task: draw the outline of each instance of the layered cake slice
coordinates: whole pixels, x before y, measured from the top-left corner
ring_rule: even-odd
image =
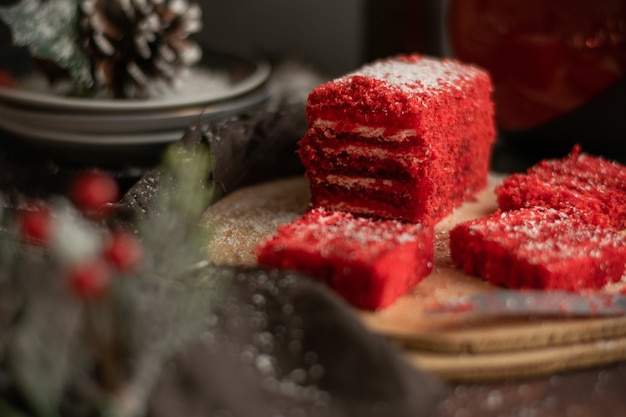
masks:
[[[506,211],[499,211],[487,218],[481,218],[458,225],[450,231],[450,247],[452,260],[468,274],[480,276],[491,283],[511,288],[563,289],[568,290],[597,289],[608,283],[619,281],[623,274],[626,261],[626,242],[621,234],[613,228],[596,226],[573,210],[537,207]]]
[[[433,266],[434,240],[433,228],[391,220],[386,220],[357,217],[345,212],[312,209],[294,222],[280,226],[276,234],[259,245],[257,249],[258,264],[267,266],[304,272],[325,282],[346,300],[358,308],[372,310],[386,307],[429,274]]]
[[[501,210],[511,210],[526,207],[540,206],[566,209],[571,208],[585,213],[591,223],[624,229],[626,225],[626,166],[598,157],[583,153],[576,146],[571,154],[562,159],[544,160],[530,168],[526,173],[511,175],[495,190]]]
[[[312,90],[307,102],[307,132],[299,143],[299,153],[311,185],[312,205],[376,217],[397,219],[433,225],[448,214],[466,198],[485,186],[494,136],[493,107],[491,99],[491,82],[487,73],[479,68],[450,60],[441,60],[416,54],[378,61],[355,72],[322,85]]]

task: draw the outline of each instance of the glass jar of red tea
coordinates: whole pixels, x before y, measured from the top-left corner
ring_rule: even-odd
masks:
[[[532,150],[543,156],[551,156],[569,151],[574,144],[580,143],[584,150],[620,159],[626,155],[626,0],[448,0],[444,9],[443,28],[449,53],[461,60],[475,63],[490,71],[494,84],[494,98],[496,105],[496,119],[501,142],[520,149]]]

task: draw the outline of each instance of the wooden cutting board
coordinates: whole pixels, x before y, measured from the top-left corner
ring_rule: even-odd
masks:
[[[374,331],[391,338],[406,350],[408,359],[421,368],[451,380],[487,380],[534,376],[553,372],[626,360],[626,317],[577,319],[555,318],[488,318],[469,313],[434,315],[426,312],[429,308],[462,295],[492,291],[496,288],[478,278],[465,274],[451,263],[448,246],[448,232],[456,223],[487,215],[497,208],[493,189],[500,179],[492,174],[489,178],[489,186],[442,221],[436,226],[435,261],[432,273],[391,306],[381,311],[371,312],[357,311],[358,316]],[[279,224],[289,222],[307,211],[310,197],[308,183],[304,178],[292,178],[258,185],[238,190],[209,208],[203,216],[203,222],[211,227],[213,234],[208,250],[209,260],[216,264],[256,266],[254,249],[259,242],[275,232]],[[609,292],[621,289],[619,284],[605,290]]]

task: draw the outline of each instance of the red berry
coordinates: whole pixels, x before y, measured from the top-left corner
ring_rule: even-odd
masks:
[[[72,266],[69,271],[69,280],[73,292],[83,300],[94,300],[102,298],[107,291],[111,278],[111,272],[109,266],[102,259],[94,259],[85,261]]]
[[[19,219],[20,233],[22,238],[31,243],[46,245],[48,244],[51,236],[52,226],[52,217],[50,209],[45,206],[40,206],[32,210],[25,210],[20,212]]]
[[[137,266],[142,256],[142,248],[139,241],[134,235],[120,231],[115,231],[110,236],[105,246],[104,253],[105,258],[118,270],[122,272],[129,272]]]
[[[116,202],[119,197],[119,187],[116,181],[107,173],[100,171],[89,171],[79,175],[71,184],[70,193],[70,197],[76,206],[81,210],[88,213],[101,211],[109,204]]]
[[[16,87],[16,83],[15,79],[10,72],[0,69],[0,87],[5,87],[12,88]]]

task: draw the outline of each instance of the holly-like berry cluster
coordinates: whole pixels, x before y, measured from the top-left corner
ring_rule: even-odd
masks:
[[[103,297],[110,286],[114,273],[128,274],[138,267],[142,257],[142,248],[138,239],[134,235],[122,230],[104,230],[89,223],[87,228],[93,233],[78,230],[77,235],[89,237],[88,246],[95,248],[87,256],[78,259],[74,256],[64,256],[60,261],[67,272],[67,277],[71,290],[83,300],[95,300]],[[117,182],[109,175],[101,171],[89,171],[80,174],[73,180],[68,192],[70,200],[84,218],[92,222],[109,214],[112,206],[119,198],[119,188]],[[47,248],[52,253],[60,240],[73,239],[71,235],[59,236],[59,213],[46,204],[40,203],[28,210],[21,211],[19,218],[19,234],[25,242]],[[84,245],[84,239],[76,239],[76,245]],[[71,248],[72,242],[65,241],[63,246]],[[75,227],[80,228],[82,223],[77,221]],[[76,253],[85,248],[76,247]]]

